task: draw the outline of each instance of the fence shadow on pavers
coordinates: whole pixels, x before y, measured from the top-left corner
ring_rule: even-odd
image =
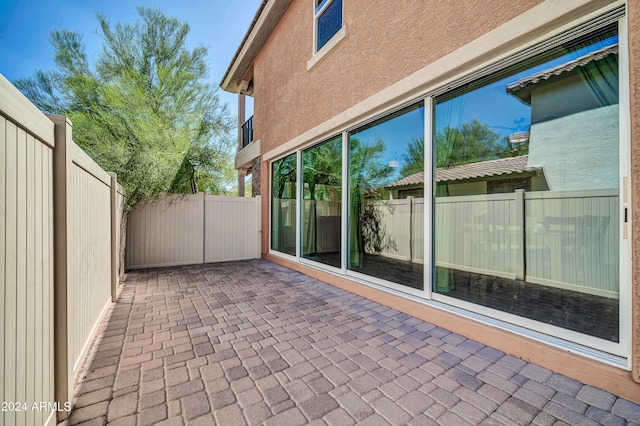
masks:
[[[114,412],[131,410],[135,413],[138,404],[133,404],[126,398],[121,398],[129,394],[137,393],[139,385],[140,370],[136,369],[125,370],[120,363],[128,354],[123,352],[126,337],[128,332],[130,320],[133,316],[134,307],[132,302],[135,288],[134,274],[129,274],[117,301],[107,314],[92,345],[90,352],[86,360],[74,388],[74,408],[67,422],[68,425],[79,424],[90,420],[92,424],[106,424],[109,420],[108,415],[111,405]]]
[[[140,270],[129,274],[120,298],[106,321],[76,388],[76,408],[68,423],[158,424],[269,425],[320,423],[332,425],[485,424],[552,424],[558,421],[570,424],[623,424],[640,422],[640,405],[592,387],[359,296],[334,287],[265,260],[246,261]]]

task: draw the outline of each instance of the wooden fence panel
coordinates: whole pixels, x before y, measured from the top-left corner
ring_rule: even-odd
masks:
[[[0,424],[55,424],[55,412],[31,410],[33,402],[55,401],[54,387],[53,290],[54,283],[52,254],[53,246],[53,186],[52,151],[55,146],[53,124],[0,75],[0,282],[3,290],[0,294],[0,339],[3,343],[0,353],[0,401],[10,402],[21,401],[27,403],[27,412],[0,412]]]
[[[72,142],[71,124],[65,116],[44,115],[4,78],[0,76],[0,266],[0,340],[3,344],[0,354],[0,401],[26,403],[26,412],[8,411],[0,413],[0,424],[53,424],[66,418],[69,413],[55,410],[55,403],[63,405],[73,401],[73,385],[95,332],[111,301],[111,218],[114,214],[110,200],[111,177]],[[40,403],[48,404],[45,410]]]
[[[260,197],[253,198],[210,196],[205,196],[205,224],[204,243],[205,263],[248,259],[260,257]]]
[[[61,403],[73,401],[74,383],[98,326],[104,317],[112,299],[112,230],[111,217],[115,214],[111,202],[111,176],[103,170],[72,141],[72,124],[65,116],[49,115],[55,126],[54,175],[55,200],[54,207],[54,219],[55,239],[54,244],[55,278],[55,339],[56,363],[55,400]],[[58,412],[58,420],[66,419],[68,412]]]
[[[87,352],[93,335],[111,301],[111,236],[110,177],[103,171],[91,166],[97,166],[87,155],[75,146],[72,151],[71,196],[72,209],[69,222],[72,236],[68,260],[71,266],[69,275],[67,295],[68,301],[70,356],[72,361],[73,375],[77,375],[78,371]]]
[[[408,261],[412,259],[411,225],[413,221],[411,217],[412,212],[411,199],[402,199],[400,200],[395,200],[377,201],[373,202],[375,210],[380,222],[381,238],[382,236],[380,255],[397,259]]]
[[[579,291],[609,297],[617,298],[619,293],[619,199],[617,190],[593,190],[593,191],[539,192],[526,193],[526,232],[527,280],[531,282]]]
[[[424,198],[413,198],[412,203],[411,227],[412,231],[411,230],[412,239],[411,237],[412,251],[412,261],[416,263],[424,263],[424,223],[425,205]]]
[[[520,280],[614,298],[619,296],[619,207],[618,190],[517,192],[511,193],[436,198],[435,237],[435,255],[436,265],[454,269]],[[380,255],[423,263],[424,207],[423,198],[375,202],[386,243]],[[406,243],[409,222],[407,213],[409,206],[413,206],[411,212],[411,251]]]
[[[512,212],[515,194],[502,194],[436,198],[435,227],[435,265],[473,272],[515,278],[516,272],[512,263],[512,250],[523,240],[510,231],[517,225],[512,222]]]
[[[127,268],[132,269],[248,259],[260,257],[260,234],[259,197],[253,198],[209,196],[200,193],[192,195],[173,195],[156,202],[148,202],[137,206],[129,216],[127,227]]]
[[[140,205],[131,212],[128,219],[127,242],[127,268],[131,269],[203,263],[204,205],[204,193],[194,195],[179,195],[169,196],[157,202],[147,202]]]
[[[116,182],[115,190],[114,229],[111,231],[115,234],[114,238],[115,248],[112,253],[114,257],[113,262],[115,263],[114,270],[115,277],[112,277],[114,287],[112,294],[113,301],[116,301],[123,287],[119,285],[124,276],[126,266],[125,263],[125,255],[124,250],[126,246],[126,202],[124,188]]]

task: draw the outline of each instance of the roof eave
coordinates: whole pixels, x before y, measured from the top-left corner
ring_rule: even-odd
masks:
[[[241,90],[240,84],[247,71],[252,65],[254,60],[289,5],[292,0],[263,0],[248,30],[225,73],[219,86],[225,91],[238,94]]]

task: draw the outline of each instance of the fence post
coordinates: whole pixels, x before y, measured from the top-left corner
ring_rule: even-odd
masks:
[[[117,288],[119,279],[118,262],[119,253],[118,252],[119,242],[117,238],[117,234],[118,220],[117,215],[119,214],[118,207],[118,202],[117,198],[118,194],[117,189],[117,176],[114,172],[109,172],[110,178],[110,199],[111,239],[111,295],[112,303],[117,302]]]
[[[413,196],[409,196],[407,197],[409,204],[409,261],[413,263],[413,227]]]
[[[514,268],[515,276],[516,280],[525,280],[525,214],[524,210],[525,196],[524,198],[525,193],[523,189],[517,189],[514,193],[514,213],[513,224],[515,231],[514,241],[511,245],[512,259],[512,264]],[[513,246],[515,242],[515,248]]]
[[[66,116],[58,115],[47,115],[54,122],[55,147],[53,154],[53,172],[54,190],[53,194],[54,212],[54,350],[54,364],[55,400],[62,405],[66,402],[73,402],[73,366],[69,354],[67,295],[67,286],[72,259],[68,258],[68,250],[71,245],[71,239],[68,216],[71,211],[70,200],[71,162],[72,124]],[[57,421],[65,420],[69,413],[65,411],[57,411]]]
[[[256,240],[256,258],[258,259],[262,257],[262,246],[261,248],[262,242],[262,220],[261,209],[262,211],[261,195],[257,195],[254,197],[256,209],[257,233]]]
[[[205,264],[207,259],[206,254],[206,231],[207,233],[206,224],[207,220],[206,211],[206,196],[204,192],[200,192],[197,194],[201,196],[202,208],[201,210],[203,214],[202,225],[202,233],[201,231],[202,239],[202,245],[201,243],[202,251],[202,264]]]

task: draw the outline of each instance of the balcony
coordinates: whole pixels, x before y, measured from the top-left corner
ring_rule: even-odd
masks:
[[[261,149],[260,140],[254,140],[253,116],[242,125],[242,144],[235,158],[235,166],[236,170],[243,169],[247,169],[251,168],[253,160],[259,157],[261,153]]]
[[[244,148],[250,144],[253,140],[253,133],[254,129],[253,124],[253,116],[251,116],[242,126],[242,148]]]

